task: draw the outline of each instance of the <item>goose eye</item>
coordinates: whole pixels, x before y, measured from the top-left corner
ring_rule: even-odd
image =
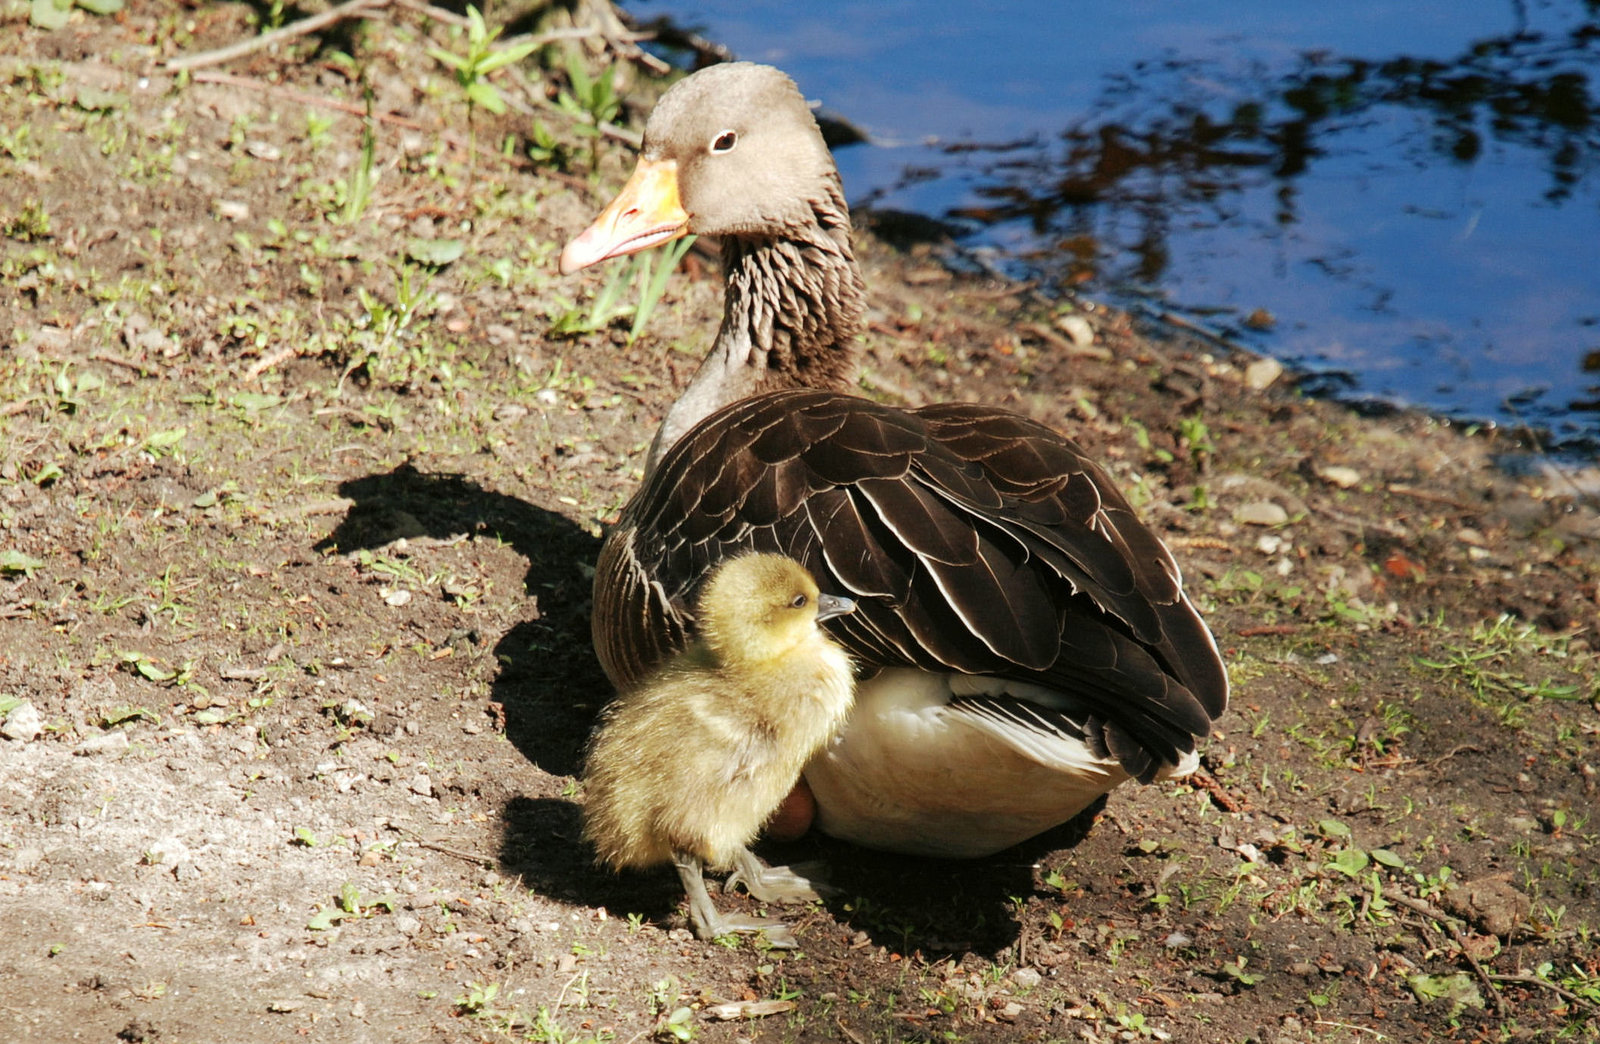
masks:
[[[790,603],[791,608],[796,609],[802,609],[808,604],[808,596],[803,593],[796,595]]]
[[[711,154],[724,154],[733,150],[738,140],[736,132],[732,130],[724,130],[711,142],[710,150]]]

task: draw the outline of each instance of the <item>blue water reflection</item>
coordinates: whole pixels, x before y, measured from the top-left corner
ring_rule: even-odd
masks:
[[[1093,4],[1035,0],[988,3],[912,0],[635,0],[626,6],[642,20],[666,13],[747,57],[783,66],[810,96],[869,131],[874,144],[838,153],[851,201],[945,217],[1046,279],[1129,300],[1140,296],[1202,317],[1250,344],[1333,376],[1354,396],[1419,403],[1451,414],[1547,427],[1559,439],[1600,444],[1600,91],[1600,1],[1581,2],[1217,0]],[[1277,320],[1263,331],[1245,323],[1252,314]]]

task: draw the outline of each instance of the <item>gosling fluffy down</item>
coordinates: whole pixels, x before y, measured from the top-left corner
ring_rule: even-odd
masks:
[[[588,752],[584,836],[595,845],[599,861],[616,869],[657,865],[688,855],[707,867],[733,867],[799,778],[802,768],[845,721],[854,695],[850,658],[818,626],[820,621],[855,609],[849,599],[820,594],[810,574],[792,558],[752,553],[728,560],[710,577],[697,606],[698,641],[611,705]]]

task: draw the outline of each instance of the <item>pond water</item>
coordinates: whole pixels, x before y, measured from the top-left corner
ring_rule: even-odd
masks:
[[[836,151],[852,205],[919,212],[954,224],[964,245],[990,253],[1011,272],[1130,305],[1175,312],[1310,371],[1312,389],[1366,402],[1418,404],[1460,418],[1539,428],[1574,456],[1600,456],[1600,57],[1600,0],[1345,0],[1210,0],[1077,3],[1060,0],[783,0],[632,0],[624,5],[643,22],[663,15],[748,58],[784,67],[810,98],[869,133],[870,143]]]

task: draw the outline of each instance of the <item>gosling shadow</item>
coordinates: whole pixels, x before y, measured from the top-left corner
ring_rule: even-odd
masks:
[[[678,913],[684,891],[671,867],[616,873],[595,865],[593,848],[582,841],[581,806],[564,798],[514,797],[503,812],[505,827],[499,861],[504,872],[519,875],[526,886],[545,897],[588,907],[603,907],[614,913],[637,914],[654,923],[665,925],[681,923]]]
[[[1093,806],[1078,817],[1023,844],[980,860],[940,860],[877,852],[816,834],[792,843],[761,843],[756,851],[768,864],[823,864],[832,893],[824,904],[847,934],[863,933],[868,942],[900,953],[949,954],[975,953],[997,954],[1015,945],[1020,933],[1015,901],[1036,894],[1035,866],[1045,855],[1075,846],[1087,835],[1099,806]],[[594,865],[592,848],[581,841],[581,806],[568,799],[516,797],[504,811],[505,833],[500,859],[503,870],[520,876],[527,887],[554,900],[641,916],[662,927],[681,926],[682,887],[670,867],[616,874]],[[727,909],[754,908],[752,899],[741,894],[716,900]],[[779,907],[770,912],[794,925],[804,920],[799,909]]]

